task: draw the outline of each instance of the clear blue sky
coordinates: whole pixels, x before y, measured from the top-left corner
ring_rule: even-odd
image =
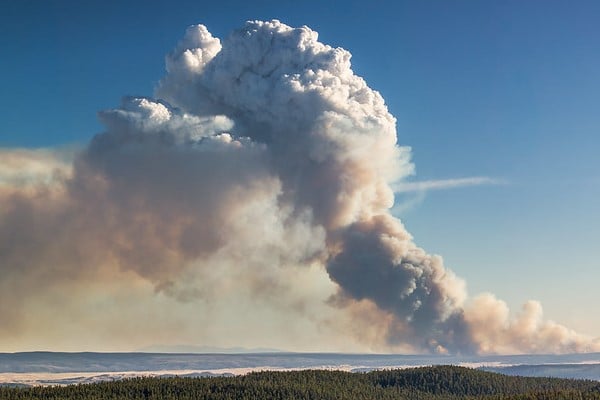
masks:
[[[0,43],[2,87],[0,98],[0,147],[48,147],[85,142],[102,128],[96,120],[96,111],[117,105],[122,95],[151,95],[164,70],[164,55],[176,44],[189,24],[204,23],[215,36],[222,37],[248,19],[279,19],[292,26],[307,25],[319,32],[321,41],[348,49],[353,55],[354,70],[383,95],[392,113],[397,117],[399,142],[412,147],[418,181],[483,176],[506,183],[431,191],[400,215],[419,245],[444,257],[447,265],[467,280],[470,294],[491,290],[514,307],[530,298],[542,301],[547,316],[585,333],[600,335],[600,319],[598,315],[600,271],[600,160],[600,1],[520,1],[305,1],[171,1],[52,1],[4,0],[0,17]]]

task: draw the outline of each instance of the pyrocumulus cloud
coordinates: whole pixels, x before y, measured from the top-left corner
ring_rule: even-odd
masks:
[[[395,121],[380,95],[351,70],[350,52],[319,43],[317,33],[306,27],[292,28],[275,20],[267,22],[250,22],[220,42],[202,25],[188,27],[183,39],[166,58],[166,73],[152,98],[126,97],[120,107],[98,113],[105,129],[71,159],[46,151],[2,150],[0,165],[0,315],[0,337],[17,346],[19,336],[35,340],[34,332],[53,318],[58,322],[45,332],[54,339],[85,332],[100,342],[115,334],[137,334],[142,344],[165,341],[174,327],[184,333],[177,339],[216,344],[225,331],[234,343],[307,349],[317,341],[336,350],[400,350],[465,353],[576,351],[599,350],[600,343],[543,318],[540,304],[531,300],[514,316],[504,302],[487,293],[469,299],[464,281],[444,266],[442,258],[422,250],[390,210],[394,203],[394,188],[413,190],[496,182],[488,178],[428,182],[417,188],[403,180],[414,173],[409,149],[397,145]],[[74,318],[42,316],[59,308]],[[254,337],[254,342],[243,342],[243,337]]]

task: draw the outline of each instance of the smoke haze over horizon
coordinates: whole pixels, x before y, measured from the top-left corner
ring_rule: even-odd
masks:
[[[105,130],[79,151],[0,149],[0,287],[0,340],[7,351],[38,344],[72,349],[91,342],[120,349],[175,341],[193,344],[257,346],[304,350],[429,352],[440,353],[520,353],[600,351],[600,342],[544,318],[540,302],[528,301],[518,313],[510,312],[506,303],[488,292],[469,297],[465,281],[444,265],[442,257],[424,251],[391,211],[395,192],[414,172],[409,149],[397,143],[396,120],[388,111],[383,98],[351,70],[350,52],[318,42],[318,34],[307,27],[292,28],[276,20],[250,22],[221,41],[201,25],[191,26],[166,60],[166,75],[157,86],[154,97],[125,97],[119,107],[98,113]],[[488,177],[463,182],[491,182]]]

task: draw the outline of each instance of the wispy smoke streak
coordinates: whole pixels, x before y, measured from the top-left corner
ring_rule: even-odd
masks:
[[[393,188],[396,193],[411,192],[423,192],[433,190],[438,190],[449,189],[472,186],[487,185],[496,185],[505,183],[504,181],[487,177],[470,177],[464,178],[438,180],[433,180],[410,182],[401,182],[393,185]]]
[[[469,300],[464,282],[443,265],[442,259],[419,248],[399,220],[391,215],[395,187],[416,190],[496,182],[486,177],[441,182],[402,183],[413,171],[409,150],[397,145],[395,119],[386,108],[383,98],[351,70],[350,53],[318,42],[317,33],[306,27],[292,28],[277,21],[249,22],[222,42],[212,36],[204,26],[192,26],[166,60],[167,72],[153,98],[125,98],[121,107],[98,114],[106,128],[76,158],[70,171],[25,190],[14,182],[24,179],[5,172],[10,187],[0,191],[2,206],[0,213],[0,311],[13,328],[0,325],[0,336],[13,334],[29,304],[18,296],[26,290],[44,298],[52,288],[73,288],[97,279],[109,285],[113,275],[127,272],[153,285],[156,292],[187,302],[205,302],[205,308],[222,297],[247,295],[284,308],[290,319],[300,316],[320,327],[340,325],[336,333],[341,335],[344,318],[352,318],[350,325],[369,327],[355,336],[369,348],[390,349],[406,348],[442,352],[499,352],[582,351],[600,348],[599,343],[541,318],[541,307],[529,301],[519,315],[511,317],[504,303],[487,294]],[[300,276],[313,276],[315,266],[329,277],[329,291],[320,291],[315,307],[313,287]],[[30,163],[34,176],[38,166]],[[331,310],[344,317],[331,317]]]

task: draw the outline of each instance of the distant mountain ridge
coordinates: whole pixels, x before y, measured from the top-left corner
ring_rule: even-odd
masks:
[[[106,375],[106,381],[133,373],[139,375],[182,374],[241,374],[258,370],[335,369],[356,372],[365,372],[380,369],[403,368],[433,365],[461,365],[504,374],[526,376],[549,376],[565,378],[580,378],[600,380],[600,353],[553,355],[477,356],[419,355],[318,353],[252,352],[259,349],[243,349],[249,352],[240,353],[211,353],[207,351],[202,353],[157,353],[143,352],[121,353],[104,353],[84,352],[78,353],[44,352],[0,353],[0,383],[14,383],[19,381],[13,374],[38,374],[41,379],[54,379],[52,374],[63,374],[55,379],[69,379],[64,374],[84,374],[88,377]],[[211,348],[195,348],[199,351]]]

